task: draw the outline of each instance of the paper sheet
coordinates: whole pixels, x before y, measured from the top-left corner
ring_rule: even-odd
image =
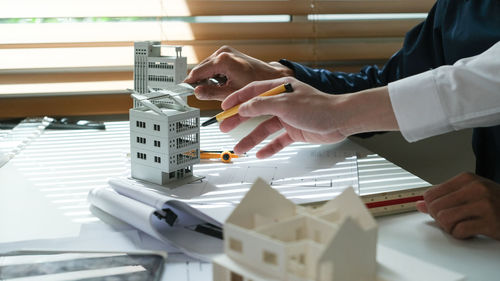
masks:
[[[194,171],[195,175],[205,176],[203,180],[175,188],[169,188],[129,178],[113,178],[108,181],[113,190],[101,187],[92,191],[89,196],[90,202],[96,206],[160,240],[171,242],[191,256],[206,260],[221,252],[222,246],[221,240],[187,229],[187,226],[208,222],[221,227],[226,218],[243,197],[257,178],[262,178],[285,196],[297,203],[303,203],[329,200],[351,185],[359,192],[356,152],[344,148],[342,143],[324,146],[297,143],[292,145],[276,156],[268,159],[257,159],[254,152],[241,158],[236,158],[231,164],[225,164],[218,161],[205,162],[195,166]],[[157,210],[162,210],[170,207],[179,217],[172,227],[152,214]]]
[[[198,259],[206,261],[210,261],[212,257],[222,251],[222,240],[203,234],[199,233],[187,228],[183,225],[177,226],[170,226],[164,221],[156,217],[154,213],[157,209],[148,205],[119,194],[115,191],[109,188],[99,188],[92,190],[89,194],[89,201],[95,206],[159,240],[169,244],[173,244],[186,254]],[[202,221],[186,222],[185,218],[183,223],[191,223],[196,224]],[[178,212],[177,213],[182,215],[182,213]],[[182,221],[182,218],[177,219]]]

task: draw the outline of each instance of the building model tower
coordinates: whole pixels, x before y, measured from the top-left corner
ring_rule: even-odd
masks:
[[[224,281],[267,281],[271,280],[308,281],[337,281],[360,280],[366,281],[375,280],[377,264],[376,259],[377,229],[376,222],[352,188],[347,189],[340,195],[316,209],[297,206],[259,178],[226,221],[224,225],[224,254],[213,260],[213,280]]]
[[[161,56],[161,47],[158,42],[135,42],[134,89],[132,96],[134,100],[134,107],[129,111],[130,123],[131,167],[132,177],[161,185],[168,185],[196,180],[192,173],[194,164],[199,163],[200,154],[199,147],[200,134],[199,109],[190,107],[186,103],[176,92],[171,90],[186,77],[187,69],[186,58],[181,56],[181,47],[175,47],[176,56]]]

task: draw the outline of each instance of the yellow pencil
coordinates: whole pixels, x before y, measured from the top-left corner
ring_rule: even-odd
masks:
[[[214,123],[219,122],[238,113],[238,110],[240,105],[237,105],[233,107],[218,114],[206,121],[202,123],[202,126],[207,126]],[[290,92],[294,91],[290,83],[286,83],[288,84],[283,84],[267,91],[257,96],[271,96],[283,93],[284,92]]]

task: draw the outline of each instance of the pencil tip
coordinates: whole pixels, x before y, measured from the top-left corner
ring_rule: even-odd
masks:
[[[206,126],[210,125],[217,122],[217,120],[215,116],[206,121],[201,124],[201,126],[205,127]]]

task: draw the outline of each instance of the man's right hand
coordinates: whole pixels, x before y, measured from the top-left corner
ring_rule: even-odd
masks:
[[[204,60],[197,66],[193,68],[184,82],[189,83],[195,83],[202,80],[214,77],[224,76],[228,79],[223,85],[200,85],[196,87],[195,92],[196,97],[201,100],[224,100],[228,95],[241,88],[253,81],[273,79],[288,76],[293,76],[292,70],[276,62],[267,63],[242,53],[231,47],[227,46],[223,46],[210,56]]]

